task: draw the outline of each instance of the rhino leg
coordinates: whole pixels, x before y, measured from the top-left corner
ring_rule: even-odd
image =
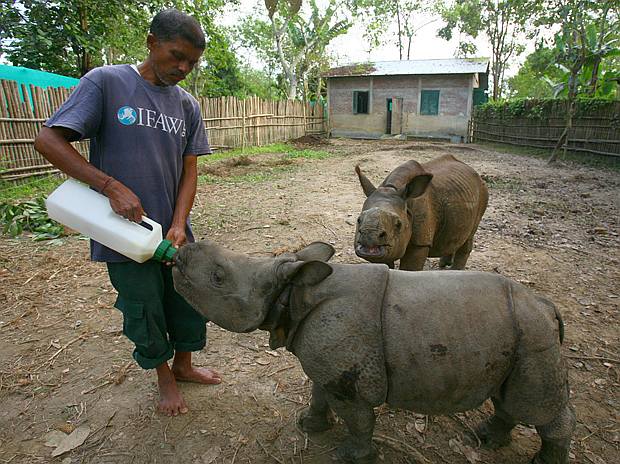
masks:
[[[518,359],[511,373],[501,387],[501,408],[518,422],[535,425],[542,442],[542,447],[533,460],[534,464],[567,464],[570,441],[575,428],[576,421],[574,412],[569,402],[569,391],[566,369],[560,353],[560,344],[539,352],[523,351],[519,353]]]
[[[440,258],[439,267],[442,269],[452,265],[453,261],[454,255],[445,255],[447,256],[443,256]]]
[[[557,416],[550,423],[536,427],[541,438],[542,444],[541,450],[537,453],[532,461],[532,464],[568,464],[571,438],[575,429],[576,421],[574,410],[571,405],[567,403]]]
[[[407,249],[402,257],[401,256],[399,269],[402,270],[419,271],[423,270],[424,265],[429,253],[429,247],[425,246],[416,246],[410,244]]]
[[[326,431],[333,425],[330,419],[331,414],[325,390],[317,384],[313,382],[312,389],[312,395],[310,403],[310,407],[302,412],[298,420],[298,424],[303,431],[308,433]]]
[[[493,397],[492,400],[494,407],[494,415],[479,425],[476,430],[477,435],[485,446],[491,449],[495,449],[503,447],[509,444],[511,440],[511,432],[516,424],[515,420],[503,410],[501,402],[498,398]]]
[[[473,235],[454,253],[454,260],[451,267],[452,270],[464,270],[469,256],[473,248]]]
[[[339,417],[343,419],[349,431],[349,437],[337,448],[337,457],[341,460],[345,462],[357,464],[373,464],[376,460],[377,452],[372,443],[372,436],[376,419],[372,405],[362,400],[350,401],[340,401],[330,394],[329,403]]]

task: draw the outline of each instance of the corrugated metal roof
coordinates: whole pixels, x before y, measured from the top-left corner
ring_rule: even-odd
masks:
[[[373,62],[360,63],[344,66],[332,68],[323,75],[326,77],[370,76],[393,75],[422,75],[445,74],[462,74],[483,73],[488,71],[489,60],[486,58],[467,58],[463,59],[442,59],[408,60]]]

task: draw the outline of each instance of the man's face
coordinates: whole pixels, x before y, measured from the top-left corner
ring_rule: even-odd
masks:
[[[154,35],[149,34],[147,40],[148,47],[150,51],[149,59],[156,78],[156,85],[167,86],[176,85],[190,73],[202,55],[203,50],[195,47],[185,39],[178,37],[170,41],[160,41]]]

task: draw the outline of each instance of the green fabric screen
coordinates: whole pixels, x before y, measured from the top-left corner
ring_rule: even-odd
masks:
[[[20,83],[24,84],[27,88],[30,104],[33,105],[32,98],[30,91],[29,85],[32,85],[44,88],[51,87],[61,87],[70,88],[74,87],[78,84],[79,79],[64,76],[42,71],[21,67],[0,64],[0,79],[7,80],[11,80],[17,82],[22,101],[25,100]]]

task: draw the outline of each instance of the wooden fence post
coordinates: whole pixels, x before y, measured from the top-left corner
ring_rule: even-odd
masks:
[[[242,151],[245,150],[246,142],[246,101],[244,98],[242,101]]]

